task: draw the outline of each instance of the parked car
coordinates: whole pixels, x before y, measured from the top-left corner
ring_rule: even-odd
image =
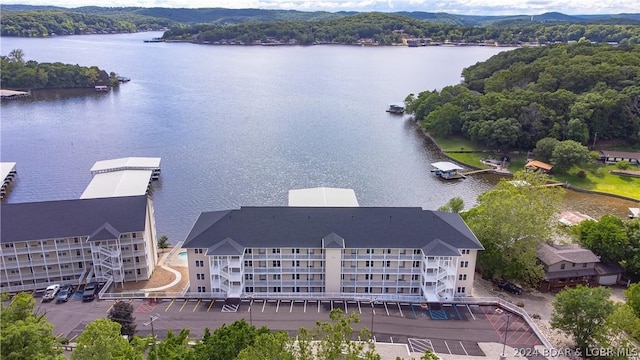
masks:
[[[501,281],[499,284],[499,288],[504,291],[506,291],[512,293],[516,295],[519,295],[523,293],[523,289],[520,287],[508,281]]]
[[[99,290],[98,285],[98,284],[94,282],[90,282],[85,286],[83,294],[83,301],[90,301],[94,300]]]
[[[66,302],[70,299],[74,292],[74,290],[73,286],[69,285],[64,285],[60,290],[56,298],[56,303]]]
[[[43,302],[47,302],[51,301],[55,298],[58,293],[60,289],[60,285],[58,284],[52,284],[45,289],[45,292],[42,299]]]

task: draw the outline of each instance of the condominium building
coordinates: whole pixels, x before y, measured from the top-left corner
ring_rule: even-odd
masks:
[[[152,200],[146,195],[133,196],[67,200],[8,204],[3,204],[0,213],[1,226],[0,237],[0,284],[2,291],[17,291],[43,288],[52,283],[78,284],[89,280],[121,282],[148,280],[154,270],[157,259],[156,234]]]
[[[483,247],[458,214],[424,210],[420,208],[398,207],[242,207],[238,209],[201,213],[183,244],[188,256],[190,291],[213,297],[279,297],[401,299],[420,301],[439,301],[471,295],[477,253]]]

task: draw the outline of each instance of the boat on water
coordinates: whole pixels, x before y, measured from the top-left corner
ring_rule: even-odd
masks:
[[[443,179],[447,180],[460,179],[464,179],[465,175],[459,172],[464,169],[457,165],[450,162],[437,162],[430,165],[434,168],[430,171]]]
[[[388,109],[385,111],[394,114],[403,114],[405,111],[405,107],[401,105],[397,104],[390,104]]]
[[[100,92],[104,92],[109,91],[109,87],[105,85],[96,85],[95,87],[95,91]]]
[[[160,38],[153,38],[149,40],[148,39],[143,41],[146,43],[155,43],[164,42],[164,40]]]

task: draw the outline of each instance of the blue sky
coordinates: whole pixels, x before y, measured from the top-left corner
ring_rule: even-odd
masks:
[[[117,7],[124,6],[155,7],[186,8],[202,8],[207,7],[277,9],[309,11],[321,10],[333,12],[340,11],[380,11],[385,12],[406,11],[444,12],[457,14],[476,15],[534,15],[554,11],[572,15],[583,14],[602,14],[635,13],[640,12],[640,0],[388,0],[384,1],[370,0],[195,0],[111,0],[107,2],[100,0],[18,0],[9,2],[29,5],[51,5],[67,7],[76,7],[88,5]],[[4,4],[9,1],[3,0]]]

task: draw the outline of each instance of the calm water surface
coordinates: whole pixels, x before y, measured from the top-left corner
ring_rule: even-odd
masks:
[[[434,210],[453,196],[462,196],[469,208],[479,194],[491,188],[498,179],[491,176],[474,176],[460,182],[444,182],[431,176],[429,163],[445,159],[428,144],[408,118],[385,113],[387,104],[404,100],[407,94],[458,84],[462,69],[506,49],[477,47],[431,47],[427,48],[322,46],[302,47],[264,47],[204,46],[189,44],[143,43],[161,33],[140,33],[136,34],[59,37],[47,39],[1,38],[0,51],[5,56],[13,49],[23,49],[26,60],[92,65],[133,79],[112,92],[72,91],[38,94],[29,100],[1,103],[1,161],[17,161],[18,177],[6,202],[20,202],[78,198],[91,180],[90,169],[95,161],[128,156],[162,157],[162,179],[154,184],[153,194],[158,232],[167,235],[172,242],[183,240],[200,212],[238,207],[242,205],[286,205],[288,189],[323,186],[354,188],[361,206],[416,206]],[[623,214],[628,203],[606,198],[616,211]],[[581,196],[575,203],[590,202],[589,197]]]

